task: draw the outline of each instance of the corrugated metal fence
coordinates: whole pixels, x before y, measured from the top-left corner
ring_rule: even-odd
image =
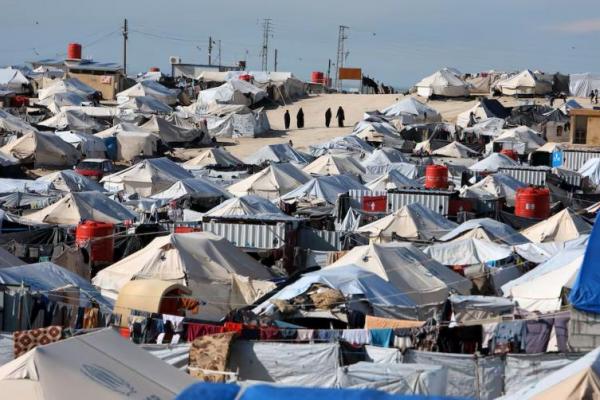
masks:
[[[388,193],[388,212],[392,213],[403,207],[403,206],[415,203],[419,203],[432,210],[445,216],[448,215],[449,209],[450,197],[455,193],[452,191],[425,190],[414,190],[402,190],[392,193]]]
[[[531,185],[541,186],[545,185],[547,173],[552,170],[548,167],[532,167],[523,166],[519,167],[502,167],[498,168],[498,172],[504,174],[508,175],[524,183]]]
[[[563,152],[563,167],[571,170],[576,171],[580,169],[589,159],[596,158],[600,158],[600,151],[574,150],[565,149]]]
[[[280,248],[285,244],[286,236],[285,223],[279,223],[275,225],[236,224],[232,223],[211,222],[203,223],[203,230],[225,238],[238,247],[254,249],[276,249]]]

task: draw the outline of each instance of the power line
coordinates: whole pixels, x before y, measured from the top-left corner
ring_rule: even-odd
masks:
[[[263,71],[268,71],[268,53],[269,39],[272,35],[272,20],[269,18],[265,18],[263,21],[263,40],[261,54],[261,67]]]

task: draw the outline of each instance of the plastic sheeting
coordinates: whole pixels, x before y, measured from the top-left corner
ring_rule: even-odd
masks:
[[[533,242],[537,243],[548,242],[554,242],[558,241],[563,242],[579,238],[583,234],[589,234],[593,227],[589,224],[580,216],[568,209],[566,209],[542,221],[521,231],[523,235]]]
[[[367,191],[368,189],[351,176],[345,175],[328,176],[318,177],[312,179],[303,185],[282,196],[280,200],[287,202],[299,201],[322,202],[329,204],[335,204],[339,195],[353,189]]]
[[[263,90],[249,83],[242,80],[231,80],[218,87],[201,91],[198,97],[198,103],[202,105],[210,105],[211,103],[224,104],[230,104],[250,106],[260,101],[267,96],[267,93]]]
[[[352,175],[359,176],[366,172],[364,168],[353,155],[344,155],[324,154],[302,169],[304,172],[316,175]]]
[[[296,164],[305,165],[311,162],[313,159],[312,157],[299,152],[288,144],[273,144],[263,147],[250,156],[249,156],[244,160],[247,164],[258,165],[272,162],[279,163],[288,162]]]
[[[436,244],[429,246],[423,250],[425,254],[444,265],[450,266],[455,265],[465,265],[482,264],[494,261],[502,260],[512,256],[513,252],[509,246],[504,245],[473,238],[468,239]]]
[[[600,90],[600,74],[582,73],[584,74],[573,74],[569,75],[569,89],[571,96],[583,98],[588,98],[592,90]]]
[[[241,196],[249,194],[253,194],[270,199],[275,199],[286,193],[297,188],[311,179],[309,175],[300,170],[290,163],[279,163],[272,164],[268,167],[228,187],[228,191],[237,196]]]
[[[497,240],[502,243],[513,245],[527,243],[528,241],[525,237],[511,227],[507,225],[489,218],[468,220],[447,234],[440,238],[441,241],[449,241],[461,237],[465,238],[469,237],[473,237],[481,239]]]
[[[476,172],[495,172],[501,167],[515,167],[519,165],[518,163],[503,154],[497,153],[493,153],[481,161],[480,161],[472,165],[469,169]]]
[[[569,300],[576,309],[596,314],[600,313],[600,293],[597,288],[600,282],[600,273],[597,265],[600,258],[600,224],[594,224],[580,269],[569,296]]]
[[[434,109],[424,104],[413,97],[407,97],[388,107],[382,110],[382,113],[387,117],[391,117],[394,119],[400,119],[402,123],[406,125],[420,123],[441,122],[441,115]]]
[[[178,91],[176,90],[170,89],[155,81],[146,80],[136,84],[133,86],[117,94],[117,99],[119,103],[123,103],[132,98],[137,97],[148,96],[154,98],[167,105],[173,105],[177,103]]]
[[[139,346],[154,356],[182,371],[187,373],[187,369],[189,362],[190,344],[178,344],[174,345],[166,344],[147,344]]]
[[[318,157],[330,153],[370,153],[375,149],[364,140],[355,135],[346,135],[348,136],[337,137],[327,142],[309,146],[309,151],[312,156]]]
[[[73,192],[92,191],[105,192],[106,190],[98,183],[84,176],[79,174],[72,170],[65,170],[54,172],[36,179],[37,182],[43,182],[47,183],[57,190],[64,192]]]

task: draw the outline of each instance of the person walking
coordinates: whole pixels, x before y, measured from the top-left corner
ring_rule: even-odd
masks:
[[[590,98],[590,103],[592,104],[594,103],[595,91],[593,90],[592,89],[589,96]]]
[[[598,104],[599,91],[597,88],[595,91],[595,104]]]
[[[288,130],[290,126],[291,120],[290,114],[288,109],[285,113],[284,116],[284,120],[285,130]]]
[[[302,108],[300,108],[298,112],[296,117],[297,121],[297,127],[298,129],[302,129],[304,126],[304,114]]]
[[[328,108],[325,113],[325,124],[327,128],[329,128],[332,116],[331,108]]]
[[[336,116],[336,117],[338,121],[338,127],[344,127],[345,113],[342,107],[340,105],[337,111]]]

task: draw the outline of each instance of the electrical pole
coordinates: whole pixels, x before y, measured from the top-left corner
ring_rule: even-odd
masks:
[[[276,73],[278,66],[278,49],[275,49],[274,52],[274,70]]]
[[[335,86],[338,90],[341,89],[341,81],[339,78],[339,72],[340,68],[343,68],[345,56],[345,42],[348,38],[346,31],[350,27],[341,25],[339,27],[338,39],[337,58],[335,68],[336,66],[335,82]]]
[[[332,65],[331,59],[328,59],[327,77],[327,83],[326,81],[325,86],[329,86],[329,82],[331,77],[331,63]]]
[[[221,53],[221,40],[218,40],[218,64],[220,68],[222,64]]]
[[[263,71],[268,71],[268,46],[269,38],[272,32],[272,20],[269,18],[265,18],[263,21],[263,40],[261,52],[261,67]]]
[[[128,22],[126,18],[125,17],[123,24],[122,30],[123,40],[123,68],[124,74],[126,77],[127,73],[127,51],[128,29]]]
[[[212,65],[212,46],[213,42],[212,40],[212,36],[209,36],[208,53],[208,64],[209,66]]]

